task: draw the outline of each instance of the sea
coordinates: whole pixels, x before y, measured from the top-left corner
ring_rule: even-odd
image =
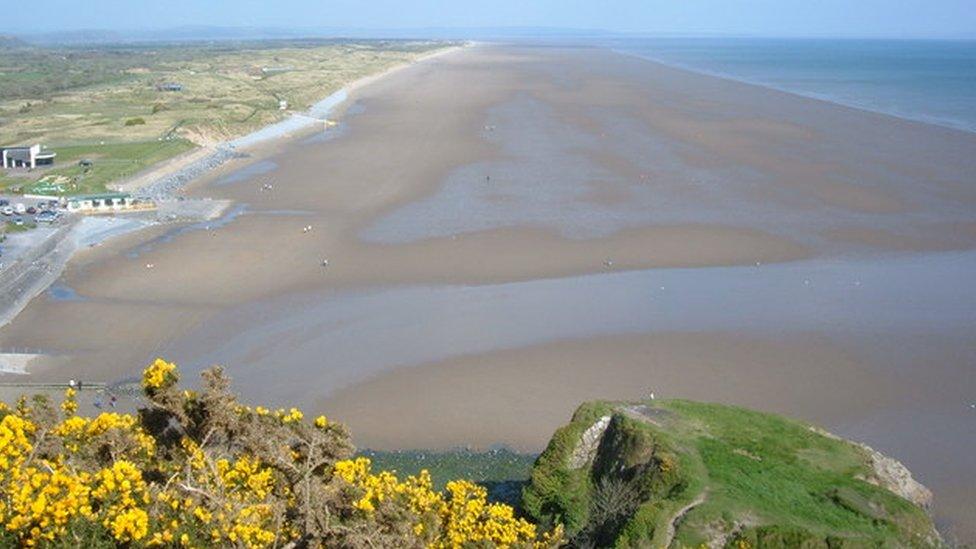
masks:
[[[616,50],[686,69],[760,85],[853,107],[976,133],[976,40],[810,39],[734,38],[629,38],[609,40],[604,44]]]

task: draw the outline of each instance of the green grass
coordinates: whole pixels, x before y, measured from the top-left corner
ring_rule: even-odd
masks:
[[[108,47],[81,49],[27,49],[0,61],[0,120],[0,144],[38,142],[50,145],[106,141],[146,141],[175,134],[198,143],[212,143],[241,135],[287,116],[278,107],[279,98],[286,100],[291,108],[301,110],[355,79],[382,71],[445,44],[430,42],[366,41],[272,41],[258,42],[116,48]],[[158,91],[158,83],[174,81],[184,85],[183,92]],[[265,73],[263,68],[287,65],[294,69],[284,73]]]
[[[542,523],[561,522],[583,544],[641,546],[663,544],[668,525],[681,507],[701,499],[678,523],[674,541],[680,546],[697,546],[713,539],[721,531],[739,531],[738,536],[754,546],[837,545],[931,545],[932,521],[922,509],[886,490],[862,480],[871,474],[868,456],[858,445],[826,436],[802,422],[739,408],[677,400],[639,403],[596,402],[582,405],[569,425],[558,430],[532,472],[532,483],[525,495],[525,510]],[[623,523],[611,527],[597,517],[595,487],[609,479],[624,483],[640,494],[640,501]],[[612,416],[593,463],[575,471],[566,467],[582,433],[602,416]]]
[[[27,193],[70,195],[105,192],[108,183],[133,175],[157,163],[176,156],[195,147],[192,143],[183,139],[126,143],[88,144],[51,148],[57,154],[55,167],[38,172],[33,179],[8,177],[0,180],[0,188],[18,188]],[[81,159],[90,159],[93,163],[91,167],[83,167],[78,164]],[[57,182],[58,176],[64,177],[65,181]],[[60,187],[61,191],[57,192],[56,187]]]
[[[885,509],[882,515],[902,521],[918,512],[909,502],[858,479],[869,472],[863,453],[851,444],[823,436],[803,424],[772,415],[723,406],[676,401],[666,404],[666,408],[679,412],[684,419],[704,426],[694,441],[697,452],[707,470],[709,499],[693,512],[703,517],[718,517],[732,509],[759,517],[771,524],[786,524],[825,537],[840,532],[878,540],[898,534],[898,529],[889,521],[881,521],[870,512],[862,512],[831,500],[831,495],[838,491],[872,504],[861,506],[866,511],[872,506]]]
[[[281,52],[321,49],[329,47],[337,50],[348,51],[355,48],[363,48],[377,54],[388,52],[421,52],[437,46],[430,42],[375,40],[359,40],[352,42],[342,40],[311,39],[307,40],[268,40],[222,41],[213,43],[130,45],[93,45],[37,47],[21,43],[12,49],[4,49],[0,67],[4,77],[0,79],[0,100],[15,99],[22,100],[21,105],[50,99],[71,90],[98,85],[111,85],[134,80],[157,69],[179,67],[209,59],[246,52],[248,56],[268,59],[267,65],[295,65],[291,59],[282,57]]]
[[[13,221],[7,220],[5,223],[5,233],[10,234],[24,232],[28,231],[36,227],[36,224],[26,222],[22,225],[16,225]]]
[[[409,61],[426,52],[448,45],[440,42],[392,41],[291,40],[178,45],[73,47],[46,48],[22,46],[0,60],[0,145],[42,143],[58,153],[56,168],[47,173],[69,178],[68,194],[103,192],[106,185],[189,149],[193,143],[206,145],[237,137],[288,116],[279,109],[279,99],[285,99],[292,110],[301,110],[354,80]],[[27,177],[0,177],[0,191],[26,187],[46,174],[42,169]],[[173,81],[184,84],[183,92],[158,91],[157,84]],[[76,165],[77,158],[92,156],[96,164],[89,172]],[[287,65],[293,70],[269,73],[262,69]],[[180,137],[179,141],[157,141],[169,137]],[[101,142],[128,144],[98,146]]]

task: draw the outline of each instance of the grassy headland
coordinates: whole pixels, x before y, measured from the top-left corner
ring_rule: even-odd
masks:
[[[738,408],[685,401],[634,403],[593,402],[580,407],[569,424],[557,432],[535,466],[530,487],[525,491],[524,508],[531,517],[543,523],[564,523],[575,544],[585,546],[735,546],[768,547],[929,546],[941,544],[930,518],[918,504],[902,497],[916,488],[915,494],[928,494],[919,484],[897,485],[876,466],[876,454],[863,447],[827,434],[799,421]]]

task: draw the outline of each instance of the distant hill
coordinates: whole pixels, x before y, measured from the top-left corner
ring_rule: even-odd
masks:
[[[838,438],[803,422],[739,408],[677,400],[637,402],[598,402],[581,405],[568,425],[558,430],[534,466],[531,481],[523,496],[523,510],[541,524],[563,523],[575,547],[855,547],[922,547],[943,546],[925,509],[932,495],[899,463],[864,446]]]
[[[4,35],[0,34],[0,49],[7,49],[23,47],[27,45],[24,41],[14,36],[8,35]]]
[[[435,39],[484,40],[533,39],[552,40],[618,36],[618,34],[596,29],[571,29],[540,27],[468,27],[458,28],[436,27],[401,28],[305,27],[290,28],[276,27],[231,27],[194,25],[156,29],[111,30],[89,29],[24,34],[20,37],[29,44],[41,46],[68,46],[167,42],[178,43],[208,41],[323,39],[399,39],[422,40]]]
[[[33,33],[21,35],[20,40],[27,44],[35,46],[76,45],[102,44],[124,42],[125,34],[104,30],[72,30],[68,31]]]

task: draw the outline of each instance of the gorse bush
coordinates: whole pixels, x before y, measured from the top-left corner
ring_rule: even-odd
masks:
[[[435,491],[427,471],[401,480],[388,471],[373,473],[369,459],[355,458],[345,427],[322,416],[308,422],[298,409],[272,411],[240,404],[230,392],[228,380],[218,367],[203,373],[204,389],[200,392],[178,389],[179,373],[173,364],[158,359],[143,372],[142,386],[149,404],[135,415],[105,413],[93,418],[78,416],[74,389],[68,389],[59,407],[40,397],[21,398],[13,409],[0,403],[0,546],[81,547],[435,547],[554,547],[561,544],[561,529],[540,536],[535,525],[517,517],[511,507],[487,501],[485,488],[464,480],[449,482],[444,493]]]

